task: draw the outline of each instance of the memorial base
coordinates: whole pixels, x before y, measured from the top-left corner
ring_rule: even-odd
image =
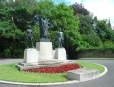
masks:
[[[35,69],[39,68],[43,68],[47,67],[45,68],[52,67],[56,67],[64,65],[72,64],[76,64],[74,62],[66,60],[67,61],[58,60],[55,59],[51,60],[39,60],[38,63],[20,63],[16,65],[20,71],[26,70],[29,69],[33,69],[37,68]]]
[[[25,49],[24,54],[24,63],[38,63],[39,57],[39,52],[34,48],[27,48],[29,49]]]
[[[55,50],[55,54],[54,58],[60,60],[67,60],[66,56],[66,52],[65,48],[56,48]]]
[[[39,52],[39,59],[42,60],[51,60],[53,55],[52,42],[37,42],[36,44],[36,48]]]

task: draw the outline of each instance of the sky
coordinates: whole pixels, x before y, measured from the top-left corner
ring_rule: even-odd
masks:
[[[53,0],[55,4],[57,4],[61,2],[65,2],[67,5],[71,5],[75,3],[75,2],[80,3],[82,3],[85,8],[92,13],[93,13],[94,16],[98,16],[96,17],[100,20],[105,19],[110,19],[111,25],[114,26],[114,0]]]

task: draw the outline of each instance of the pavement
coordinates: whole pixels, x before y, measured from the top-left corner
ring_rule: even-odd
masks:
[[[106,75],[102,76],[102,77],[87,81],[77,83],[72,81],[72,82],[62,84],[60,83],[51,85],[49,84],[50,85],[46,84],[41,84],[37,86],[36,84],[31,85],[27,84],[26,85],[16,84],[12,84],[0,83],[0,87],[114,87],[114,67],[113,69],[114,65],[114,60],[79,60],[77,61],[91,62],[100,64],[105,66],[106,68],[107,66],[108,72],[107,71]],[[1,61],[0,59],[0,64],[5,64],[14,63],[23,62],[23,59],[2,59]]]

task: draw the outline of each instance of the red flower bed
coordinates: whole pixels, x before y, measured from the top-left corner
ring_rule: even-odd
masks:
[[[70,70],[72,70],[80,68],[81,67],[77,64],[67,64],[69,65],[64,65],[56,67],[52,67],[38,68],[25,70],[23,71],[27,72],[31,72],[38,73],[36,72],[45,73],[61,73],[66,72]]]

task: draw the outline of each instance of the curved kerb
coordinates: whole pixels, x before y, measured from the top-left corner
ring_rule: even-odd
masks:
[[[55,86],[56,85],[57,87],[59,87],[59,85],[65,85],[65,84],[75,84],[75,83],[84,82],[84,81],[77,81],[77,80],[73,80],[73,81],[67,81],[67,82],[56,82],[56,83],[20,83],[20,82],[9,82],[9,81],[2,81],[2,80],[0,80],[0,84],[24,85],[23,86],[40,86],[40,87],[43,86],[43,87],[46,86],[47,87],[47,86]],[[93,79],[95,79],[100,77],[104,75],[108,72],[108,69],[104,66],[100,64],[96,64],[101,66],[104,67],[104,72],[100,73],[99,76],[96,77],[94,78]],[[95,65],[96,63],[94,63]],[[87,79],[86,81],[88,81]],[[92,80],[92,79],[91,80]],[[58,85],[58,86],[57,85]]]

